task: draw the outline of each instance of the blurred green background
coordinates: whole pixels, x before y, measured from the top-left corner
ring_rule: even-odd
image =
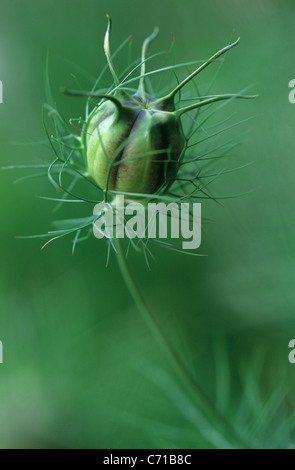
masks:
[[[13,141],[37,141],[45,139],[41,116],[41,104],[45,101],[44,74],[46,51],[50,50],[50,76],[54,94],[65,117],[79,116],[83,111],[83,100],[75,100],[59,95],[59,85],[76,86],[69,73],[79,74],[71,61],[95,77],[105,63],[102,46],[108,12],[113,19],[112,50],[132,33],[134,58],[139,54],[141,42],[157,24],[161,33],[151,51],[167,49],[174,35],[176,42],[176,61],[183,62],[206,58],[227,43],[232,34],[241,36],[241,44],[230,53],[215,86],[219,92],[236,92],[252,84],[251,92],[259,93],[259,100],[228,105],[240,120],[254,115],[242,128],[250,131],[236,153],[235,166],[254,161],[251,166],[215,181],[214,192],[220,196],[253,190],[249,195],[223,201],[223,208],[205,200],[202,207],[203,215],[214,219],[217,223],[205,227],[201,249],[208,257],[197,258],[155,249],[157,261],[149,272],[141,256],[132,254],[130,261],[133,271],[161,326],[207,394],[226,418],[252,447],[294,447],[294,405],[295,367],[288,362],[288,342],[295,337],[294,260],[294,130],[295,108],[288,100],[288,83],[295,75],[294,35],[295,5],[293,1],[263,0],[234,1],[152,0],[145,2],[132,0],[46,1],[0,0],[0,77],[4,86],[4,103],[0,105],[0,135],[1,165],[39,163],[53,158],[48,146],[12,146]],[[72,255],[70,239],[64,238],[40,251],[42,240],[16,240],[13,236],[46,232],[53,218],[52,203],[34,197],[52,193],[46,178],[27,180],[14,185],[13,181],[25,173],[2,171],[1,176],[1,210],[0,339],[3,343],[4,363],[0,365],[0,448],[207,448],[225,446],[221,436],[214,433],[217,423],[204,423],[201,408],[183,385],[140,317],[121,278],[114,254],[106,269],[106,244],[93,237]],[[125,49],[115,63],[119,70],[126,68],[127,54]]]

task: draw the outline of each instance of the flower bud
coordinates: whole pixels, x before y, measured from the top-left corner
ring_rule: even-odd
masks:
[[[152,194],[163,188],[169,187],[175,179],[179,165],[180,158],[184,147],[184,140],[180,122],[172,112],[165,110],[163,106],[153,106],[152,102],[143,103],[140,97],[135,96],[132,102],[117,102],[107,101],[100,105],[90,118],[86,131],[86,148],[89,172],[102,189],[112,190],[129,193]]]
[[[139,87],[135,95],[131,96],[128,91],[126,79],[130,74],[121,83],[115,71],[109,48],[109,38],[111,26],[110,18],[108,14],[108,26],[104,43],[104,48],[109,68],[113,77],[115,86],[109,89],[107,94],[67,90],[63,88],[63,92],[73,96],[85,96],[102,99],[87,119],[83,129],[83,143],[88,165],[88,172],[104,192],[113,191],[123,193],[132,193],[135,198],[156,193],[161,194],[165,193],[174,182],[178,171],[183,162],[187,148],[188,138],[184,136],[180,117],[186,113],[222,100],[231,100],[237,98],[249,99],[255,96],[232,94],[215,95],[200,97],[194,103],[175,109],[174,101],[177,94],[203,70],[233,47],[239,43],[239,39],[218,51],[183,80],[168,94],[158,99],[153,97],[145,91],[145,69],[147,48],[158,32],[158,28],[143,42],[141,61],[141,72],[139,77]]]

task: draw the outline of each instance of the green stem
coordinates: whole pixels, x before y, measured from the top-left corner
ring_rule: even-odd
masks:
[[[117,108],[117,109],[121,111],[123,107],[122,104],[119,99],[111,95],[104,94],[92,92],[89,92],[81,90],[74,90],[68,89],[64,87],[60,87],[60,92],[66,95],[74,97],[88,97],[101,99],[105,99],[111,101]]]
[[[159,30],[157,27],[155,27],[153,33],[144,41],[142,49],[141,62],[141,75],[138,92],[139,96],[141,96],[144,102],[145,104],[146,102],[146,95],[145,82],[146,62],[146,57],[148,48],[150,44],[155,38],[158,34]]]
[[[129,291],[143,318],[152,333],[165,353],[172,359],[172,363],[188,389],[198,401],[204,410],[207,417],[212,423],[217,421],[222,429],[228,436],[229,440],[233,443],[234,447],[243,448],[249,447],[236,433],[236,432],[219,412],[203,391],[200,386],[187,370],[178,355],[174,347],[165,336],[146,303],[135,282],[125,256],[124,245],[123,239],[116,238],[115,243],[117,251],[117,260],[121,273]]]
[[[111,18],[107,13],[107,17],[108,23],[107,30],[105,36],[104,45],[104,49],[109,68],[113,77],[115,85],[118,86],[120,83],[119,79],[115,71],[110,51],[110,44],[109,46],[110,38],[110,34],[112,23]]]
[[[187,77],[180,83],[178,85],[173,91],[164,97],[154,103],[155,104],[157,104],[163,101],[172,101],[174,98],[177,92],[178,92],[188,83],[203,70],[209,65],[216,60],[222,55],[226,53],[227,51],[235,46],[239,43],[240,39],[239,37],[235,42],[224,47],[224,48],[217,52],[212,56],[192,73]]]
[[[235,99],[253,99],[257,97],[259,95],[249,95],[229,94],[225,94],[223,95],[219,95],[211,97],[207,99],[182,108],[177,109],[174,113],[175,115],[180,116],[183,114],[193,110],[219,101]]]

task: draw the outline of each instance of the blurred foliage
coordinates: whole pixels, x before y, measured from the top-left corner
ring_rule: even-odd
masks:
[[[4,86],[4,103],[0,105],[1,165],[39,163],[51,157],[50,148],[13,145],[14,141],[29,142],[45,139],[41,116],[41,105],[44,101],[44,71],[47,47],[51,55],[51,79],[54,93],[66,119],[83,113],[83,100],[73,100],[58,94],[59,85],[71,84],[73,72],[86,85],[105,63],[102,44],[106,24],[105,12],[113,17],[112,43],[115,49],[129,34],[133,36],[133,56],[138,57],[141,42],[156,24],[161,28],[156,50],[167,49],[175,36],[177,62],[204,59],[227,43],[232,33],[241,36],[241,43],[228,57],[216,84],[218,92],[232,92],[250,84],[260,96],[255,102],[233,104],[230,111],[236,111],[238,120],[254,116],[243,128],[251,130],[234,154],[234,167],[253,161],[252,165],[238,172],[229,173],[215,182],[214,193],[221,196],[254,190],[246,196],[222,201],[222,207],[211,201],[202,205],[203,215],[217,221],[204,228],[202,251],[210,256],[198,259],[156,249],[155,254],[158,262],[148,271],[142,257],[132,253],[130,262],[144,293],[166,333],[206,392],[226,418],[239,432],[249,447],[294,447],[293,413],[294,409],[295,366],[288,363],[288,341],[295,336],[294,261],[294,107],[288,101],[288,83],[294,76],[293,38],[295,5],[293,1],[251,0],[247,2],[172,0],[142,2],[110,0],[81,2],[60,0],[57,6],[51,1],[0,0],[0,77]],[[36,199],[35,195],[46,195],[49,189],[47,178],[11,183],[24,173],[1,172],[1,217],[0,336],[4,350],[4,364],[0,364],[0,448],[189,448],[226,447],[228,443],[214,424],[206,421],[199,406],[186,391],[139,316],[121,279],[113,254],[109,267],[105,268],[106,244],[93,238],[79,247],[72,257],[70,240],[62,239],[40,252],[40,240],[15,240],[13,236],[46,232],[53,218],[51,202]],[[124,70],[128,59],[127,49],[116,61],[117,69]],[[162,65],[159,57],[154,64]]]

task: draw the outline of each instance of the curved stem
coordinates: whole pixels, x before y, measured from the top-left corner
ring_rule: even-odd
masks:
[[[112,23],[111,18],[108,14],[106,15],[108,22],[107,31],[106,31],[104,43],[104,49],[109,68],[113,77],[115,85],[119,85],[120,83],[119,79],[116,73],[113,63],[110,51],[110,43],[109,45],[110,39],[110,34]]]
[[[66,95],[74,97],[88,97],[101,99],[105,99],[111,101],[117,108],[117,109],[121,111],[123,107],[122,104],[119,99],[111,95],[104,94],[92,92],[89,92],[81,90],[74,90],[68,89],[64,87],[60,87],[60,92]]]
[[[138,93],[142,98],[144,102],[145,104],[146,102],[146,95],[145,82],[146,62],[146,57],[148,48],[150,44],[155,38],[158,34],[159,30],[159,28],[155,27],[153,33],[144,41],[142,49],[141,64],[141,76],[140,80]]]
[[[166,96],[155,102],[156,105],[160,102],[165,101],[169,101],[173,100],[177,92],[178,92],[188,83],[203,70],[209,65],[216,60],[230,49],[237,45],[239,43],[240,39],[239,37],[235,42],[226,46],[217,52],[213,55],[199,67],[187,77],[180,83],[177,86],[173,91]]]
[[[147,325],[157,341],[164,351],[172,360],[173,365],[191,394],[192,391],[195,398],[196,397],[204,410],[209,421],[217,421],[221,428],[226,434],[233,445],[239,448],[248,448],[249,446],[238,436],[236,432],[219,412],[203,391],[201,387],[188,371],[182,362],[174,347],[165,336],[146,303],[135,282],[126,259],[124,248],[124,243],[123,239],[114,239],[117,251],[117,261],[122,275],[130,293],[142,316]]]
[[[221,95],[213,96],[207,99],[182,108],[177,109],[174,113],[175,115],[180,116],[183,114],[195,109],[198,108],[214,103],[218,101],[226,100],[239,99],[254,99],[258,97],[258,95],[250,95],[228,94],[223,94],[225,95]]]

